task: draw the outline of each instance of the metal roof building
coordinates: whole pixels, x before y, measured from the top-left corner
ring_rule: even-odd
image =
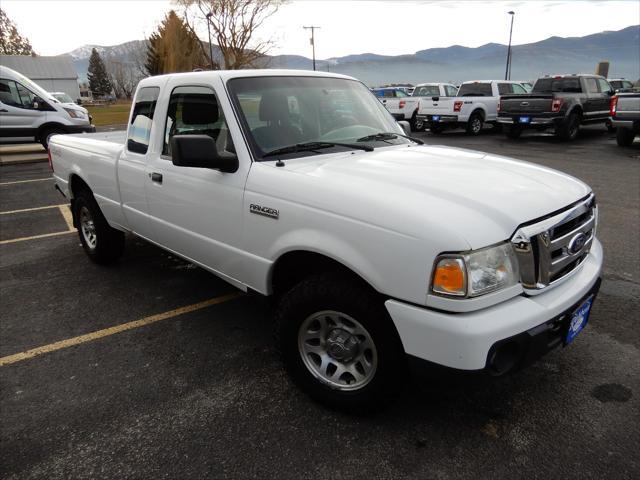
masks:
[[[78,76],[72,61],[72,57],[67,55],[55,56],[28,56],[0,55],[0,64],[18,72],[27,77],[49,92],[65,92],[75,100],[81,97],[78,82]]]

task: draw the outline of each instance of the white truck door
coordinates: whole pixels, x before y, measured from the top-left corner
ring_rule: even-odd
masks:
[[[117,174],[123,213],[129,228],[139,235],[146,238],[153,238],[148,215],[148,206],[145,193],[146,184],[148,180],[146,167],[151,154],[149,146],[152,130],[160,128],[156,116],[156,107],[161,89],[157,86],[141,87],[137,92],[134,100],[130,122],[128,127],[126,144],[117,164]]]
[[[172,163],[171,138],[176,135],[209,135],[214,139],[219,153],[237,154],[227,120],[233,117],[227,98],[223,106],[220,96],[211,85],[185,84],[184,79],[169,80],[165,90],[170,96],[160,124],[164,126],[164,131],[153,138],[160,141],[157,154],[153,155],[148,165],[146,194],[149,205],[154,241],[181,255],[213,270],[230,280],[235,280],[241,254],[238,248],[241,244],[244,188],[250,165],[248,155],[243,147],[238,172],[226,173],[214,169],[177,166]],[[233,122],[236,133],[236,142],[242,142],[237,125]],[[217,92],[223,91],[221,81]]]

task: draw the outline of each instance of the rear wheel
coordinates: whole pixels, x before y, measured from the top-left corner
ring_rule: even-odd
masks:
[[[466,134],[475,136],[480,134],[482,130],[483,126],[483,120],[481,114],[477,113],[473,113],[467,123],[466,130]]]
[[[422,119],[417,118],[417,113],[414,113],[411,120],[410,124],[411,126],[411,130],[414,132],[423,131],[424,129],[424,123]]]
[[[561,140],[566,141],[570,141],[574,140],[577,136],[579,130],[580,120],[580,115],[576,112],[572,112],[569,116],[556,130],[556,134]]]
[[[635,133],[630,129],[619,127],[616,133],[616,141],[619,146],[628,146],[632,145],[635,137]]]
[[[353,279],[335,274],[321,274],[313,276],[297,285],[282,297],[276,310],[276,342],[281,352],[287,369],[295,383],[312,398],[330,407],[353,412],[359,412],[376,410],[385,405],[401,391],[407,372],[406,362],[402,346],[394,326],[380,298],[366,287]]]
[[[523,130],[522,127],[515,125],[510,125],[506,127],[506,135],[508,138],[515,139],[519,138],[521,135]]]
[[[74,216],[77,226],[81,243],[86,253],[91,260],[99,264],[107,264],[112,263],[122,256],[124,249],[124,233],[111,227],[106,220],[92,194],[88,190],[83,190],[76,197],[74,203]]]

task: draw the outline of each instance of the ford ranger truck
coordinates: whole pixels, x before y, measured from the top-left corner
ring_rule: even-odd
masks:
[[[124,139],[119,144],[107,136],[59,135],[51,139],[50,154],[57,187],[69,200],[82,246],[90,259],[103,265],[121,258],[127,233],[141,237],[213,273],[243,291],[270,296],[275,304],[276,342],[292,379],[311,397],[330,406],[356,412],[378,408],[400,393],[412,363],[425,361],[460,370],[505,374],[523,367],[550,350],[579,341],[600,284],[603,250],[596,236],[598,211],[593,191],[580,180],[542,166],[482,152],[434,145],[409,137],[364,84],[352,78],[330,73],[287,70],[241,70],[186,73],[150,77],[139,82]]]
[[[484,124],[495,125],[497,117],[497,108],[500,96],[508,94],[525,94],[526,90],[519,82],[491,80],[483,81],[470,81],[462,83],[455,97],[441,97],[421,101],[419,107],[417,118],[429,126],[432,133],[439,134],[449,128],[465,128],[467,135],[480,135]]]
[[[537,80],[530,94],[515,96],[506,95],[501,97],[498,112],[498,122],[503,126],[507,136],[514,139],[519,138],[525,129],[534,129],[542,131],[553,128],[556,136],[565,141],[570,141],[576,138],[581,125],[600,123],[606,125],[610,122],[609,113],[610,101],[614,91],[604,77],[593,75],[559,75],[551,77],[544,77]]]

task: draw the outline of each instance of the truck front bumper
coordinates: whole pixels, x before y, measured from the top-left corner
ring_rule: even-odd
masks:
[[[64,127],[65,131],[70,134],[83,133],[95,133],[96,129],[95,125],[68,125]]]
[[[603,257],[602,246],[596,238],[588,257],[567,280],[543,293],[533,296],[521,295],[488,308],[468,313],[450,313],[424,308],[389,299],[385,305],[395,325],[407,354],[434,363],[448,367],[463,370],[501,369],[507,357],[512,357],[511,368],[534,361],[541,355],[562,344],[572,313],[588,297],[598,293]]]

